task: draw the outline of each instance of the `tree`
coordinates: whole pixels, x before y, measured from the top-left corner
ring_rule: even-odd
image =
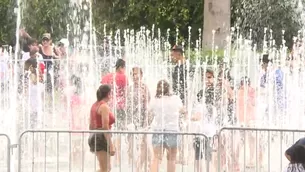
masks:
[[[203,32],[204,30],[203,37],[203,46],[208,49],[209,49],[213,48],[212,44],[216,45],[220,48],[223,49],[227,43],[226,39],[230,34],[230,3],[232,3],[228,0],[205,0],[204,7],[204,19]],[[213,35],[212,31],[215,30],[214,37],[213,39]]]
[[[22,20],[21,27],[24,27],[31,36],[35,38],[40,38],[41,35],[46,32],[51,33],[53,40],[59,40],[60,38],[67,37],[67,24],[70,24],[71,27],[74,21],[71,17],[73,10],[76,7],[70,5],[70,0],[26,0],[22,2],[21,7],[23,8],[22,13]]]
[[[103,1],[95,1],[94,6],[99,8],[93,8],[94,20],[94,25],[99,33],[101,33],[100,38],[104,37],[103,36],[104,28],[104,24],[108,24],[107,25],[108,30],[113,30],[120,29],[122,30],[128,28],[138,30],[142,26],[148,28],[152,28],[152,25],[155,25],[155,28],[160,28],[160,29],[163,34],[162,36],[166,36],[166,32],[169,27],[171,29],[170,33],[171,35],[170,40],[173,44],[175,40],[176,30],[178,28],[182,39],[187,43],[188,35],[188,26],[192,26],[191,35],[193,39],[198,39],[198,29],[202,27],[202,14],[203,8],[202,1],[175,0],[171,1],[155,0],[154,1],[150,0],[131,0],[127,1],[115,0],[105,0]],[[155,29],[155,35],[158,35]]]
[[[0,24],[0,44],[10,44],[12,41],[14,37],[16,29],[15,17],[14,10],[14,1],[12,0],[1,0],[0,3],[0,19],[1,17]]]
[[[167,29],[170,28],[170,42],[174,45],[176,36],[176,27],[180,31],[179,43],[183,41],[188,44],[189,31],[188,26],[191,26],[191,38],[193,43],[199,38],[198,29],[203,27],[203,9],[204,5],[202,0],[197,1],[181,0],[172,0],[168,1],[160,0],[92,0],[93,24],[98,34],[97,40],[102,40],[104,36],[104,24],[107,24],[107,35],[110,30],[114,31],[118,29],[122,30],[127,28],[137,30],[142,26],[151,29],[153,25],[161,30],[162,36],[166,36]],[[297,11],[298,5],[294,1],[284,0],[272,0],[268,1],[252,0],[232,0],[231,5],[231,26],[239,26],[241,35],[249,37],[250,27],[253,31],[252,36],[253,41],[259,45],[264,36],[264,28],[273,29],[273,37],[280,45],[282,34],[282,29],[286,30],[285,37],[290,46],[292,42],[292,36],[296,35],[301,26],[300,14],[303,9]],[[71,38],[70,42],[82,42],[83,35],[88,35],[88,29],[84,32],[86,24],[89,20],[89,16],[90,12],[86,3],[78,4],[72,4],[70,0],[24,0],[22,6],[22,25],[33,37],[38,38],[45,32],[50,32],[55,42],[63,37],[67,37],[67,25],[70,26],[69,38]],[[13,0],[2,0],[0,3],[1,26],[0,31],[0,41],[7,43],[15,36],[15,25],[13,11]],[[206,21],[216,21],[219,19],[213,19],[206,15]],[[210,30],[213,29],[217,30],[220,26],[217,29],[212,27],[206,31],[211,34]],[[153,35],[157,36],[157,30],[156,28]],[[206,4],[208,4],[209,0],[205,0]],[[208,37],[207,41],[212,42]],[[305,0],[301,1],[305,4]],[[204,6],[208,9],[208,5]],[[223,15],[228,17],[229,15]],[[194,47],[194,45],[189,46]]]
[[[301,22],[305,22],[300,20],[300,15],[303,10],[299,11],[297,9],[297,5],[295,1],[283,0],[272,0],[268,1],[252,0],[232,0],[232,14],[231,21],[232,25],[240,27],[240,32],[244,37],[249,38],[250,34],[250,29],[253,30],[252,34],[252,38],[255,43],[261,48],[262,43],[264,36],[264,28],[271,29],[273,32],[273,38],[276,41],[277,45],[282,44],[282,30],[285,30],[285,39],[289,48],[293,44],[292,37],[296,35],[301,27]],[[270,34],[267,34],[267,38],[270,39]],[[305,1],[303,0],[301,1],[305,4]]]

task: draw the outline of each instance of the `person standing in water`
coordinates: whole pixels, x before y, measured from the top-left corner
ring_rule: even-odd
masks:
[[[42,43],[39,47],[39,52],[42,56],[45,61],[46,68],[47,72],[46,81],[46,90],[48,93],[52,93],[53,89],[57,88],[58,88],[59,68],[59,62],[57,61],[52,61],[52,60],[60,58],[59,57],[57,53],[56,48],[57,47],[53,46],[51,35],[50,33],[44,33],[42,36]]]
[[[97,100],[92,106],[90,112],[90,121],[89,130],[111,130],[112,125],[115,123],[115,118],[108,105],[106,104],[110,101],[111,97],[111,87],[108,85],[101,85],[98,89],[96,94]],[[114,156],[116,152],[115,147],[111,139],[111,134],[107,133],[95,133],[90,135],[88,142],[91,153],[95,153],[99,163],[99,172],[110,172],[111,169],[110,156]]]
[[[198,121],[199,123],[199,133],[203,133],[208,136],[209,136],[209,139],[213,139],[213,137],[216,132],[216,128],[215,123],[213,119],[213,112],[215,108],[214,105],[214,74],[213,70],[209,69],[205,70],[207,71],[201,71],[206,73],[202,76],[206,78],[204,78],[205,84],[203,87],[204,89],[200,90],[197,94],[197,101],[198,101],[193,111],[193,113],[191,119],[193,121]],[[203,168],[202,165],[203,165],[202,161],[204,154],[205,142],[204,138],[199,137],[195,137],[194,141],[193,146],[195,150],[195,171],[197,172],[201,172]],[[215,157],[218,155],[215,155],[213,160],[212,158],[213,163],[211,164],[217,165]],[[215,169],[216,171],[216,167],[214,167]],[[206,159],[208,158],[207,156]]]
[[[133,67],[131,72],[133,81],[133,85],[129,87],[128,86],[127,97],[127,109],[128,123],[134,126],[135,131],[147,130],[145,129],[150,125],[151,121],[151,117],[147,116],[149,115],[147,108],[148,108],[148,104],[150,101],[150,94],[149,90],[147,86],[142,80],[143,76],[143,72],[141,68],[137,67]],[[147,142],[147,135],[144,135],[143,138],[139,138],[140,141],[141,139],[140,148],[140,155],[138,160],[137,161],[137,170],[142,171],[144,165],[146,165],[145,170],[146,172],[147,170],[147,164],[145,164],[146,158],[148,157]],[[133,158],[133,152],[132,152],[134,144],[134,136],[133,138],[131,134],[128,139],[129,143],[129,151],[128,149],[129,157],[130,162]]]
[[[237,111],[236,109],[237,115],[236,114],[237,119],[237,123],[242,127],[255,127],[256,105],[256,94],[255,89],[251,86],[250,79],[247,77],[243,77],[240,81],[240,88],[238,89],[237,96]],[[249,151],[250,149],[249,155],[254,155],[255,153],[255,139],[251,132],[247,132],[246,138],[246,142],[249,143]],[[239,144],[235,144],[235,159],[238,159],[239,155],[240,146]],[[249,167],[252,167],[251,168],[255,166],[255,156],[251,156],[250,161],[250,163]],[[238,169],[239,165],[236,161],[235,165]]]
[[[172,80],[173,86],[172,84],[173,92],[174,94],[179,96],[184,106],[187,106],[187,102],[188,92],[187,93],[188,87],[188,76],[191,77],[193,76],[193,72],[192,67],[188,68],[185,57],[184,58],[183,52],[184,54],[183,47],[181,46],[175,45],[171,50],[171,59],[172,61],[175,65],[174,69],[172,73]],[[180,144],[179,151],[179,163],[183,164],[185,163],[184,150],[184,144]],[[179,123],[179,125],[182,131],[186,131],[188,129],[187,128],[183,119],[184,118],[180,118]],[[185,141],[184,137],[182,137],[182,143],[186,142]]]
[[[29,108],[30,106],[29,113],[28,121],[29,125],[25,128],[35,129],[38,127],[40,115],[42,110],[42,106],[43,80],[42,72],[43,68],[42,67],[38,67],[37,59],[35,58],[29,58],[25,63],[25,68],[24,68],[28,73],[28,80],[29,80],[28,84],[28,88]]]
[[[154,117],[151,127],[153,131],[158,132],[180,132],[179,126],[179,122],[178,124],[180,114],[183,108],[183,105],[180,98],[176,95],[172,95],[170,91],[170,86],[168,82],[164,80],[158,82],[157,86],[155,99],[150,103],[149,108]],[[165,148],[167,151],[167,172],[175,172],[176,166],[176,159],[178,147],[181,143],[178,135],[176,134],[153,134],[152,139],[153,150],[154,154],[153,159],[151,166],[151,172],[158,172],[162,159]]]
[[[116,62],[115,69],[116,67],[116,72],[114,73],[110,73],[102,77],[101,84],[106,84],[110,85],[113,91],[113,99],[110,103],[109,101],[110,106],[114,111],[117,120],[115,124],[115,129],[118,130],[126,130],[127,124],[126,114],[125,110],[126,106],[126,92],[128,84],[128,80],[126,74],[125,75],[126,64],[124,60],[119,58]],[[119,137],[115,140],[115,144],[118,149],[117,148],[116,160],[115,162],[119,164],[120,164],[121,157],[120,159],[121,138]]]

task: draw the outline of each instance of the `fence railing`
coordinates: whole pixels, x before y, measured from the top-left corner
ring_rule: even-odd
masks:
[[[304,137],[305,130],[272,129],[252,128],[222,128],[218,135],[218,151],[217,155],[218,161],[218,171],[224,170],[229,171],[238,171],[236,170],[247,171],[251,170],[254,171],[282,171],[290,163],[285,156],[285,151],[294,144],[297,139]]]
[[[190,133],[162,132],[134,132],[112,131],[79,131],[31,130],[21,133],[19,140],[18,172],[30,171],[34,172],[47,171],[95,171],[99,170],[97,157],[104,155],[97,153],[96,155],[90,152],[110,149],[104,137],[104,133],[109,133],[116,148],[116,154],[111,161],[108,159],[102,159],[111,162],[113,171],[148,172],[152,162],[156,160],[164,163],[168,159],[174,161],[171,157],[178,157],[177,153],[182,153],[178,150],[183,150],[183,155],[187,160],[188,166],[177,165],[176,171],[195,171],[194,167],[196,163],[196,156],[193,146],[194,142],[189,142],[189,140],[198,141],[197,150],[202,155],[197,155],[199,159],[208,156],[209,146],[209,140],[204,134]],[[166,169],[166,164],[162,163],[158,165],[157,169]],[[209,168],[210,159],[205,159],[205,165]],[[163,149],[167,154],[167,158],[163,158]]]
[[[11,168],[10,164],[11,159],[10,155],[12,154],[10,153],[11,147],[11,141],[8,135],[6,134],[2,134],[1,132],[0,137],[0,141],[1,145],[0,150],[0,166],[1,172],[11,172]]]
[[[19,137],[18,144],[18,153],[17,166],[18,172],[24,172],[29,171],[33,172],[48,171],[94,171],[99,170],[99,162],[97,156],[106,158],[107,166],[111,166],[112,171],[146,172],[155,165],[159,169],[173,168],[174,165],[177,172],[181,171],[207,172],[220,171],[282,171],[289,163],[285,156],[285,150],[295,143],[299,138],[304,137],[305,130],[266,129],[256,128],[222,128],[212,139],[203,134],[193,133],[163,132],[153,132],[139,131],[135,132],[123,131],[81,131],[59,130],[29,130],[22,133]],[[1,142],[3,145],[0,150],[2,153],[0,157],[1,171],[10,172],[12,164],[11,153],[14,148],[8,135],[0,134]],[[110,134],[112,142],[116,148],[115,155],[107,157],[107,154],[91,153],[101,150],[106,150],[110,153],[110,148],[105,139],[103,134]],[[174,161],[173,157],[176,157],[178,162],[181,155],[185,158],[185,162],[178,164],[170,164]]]

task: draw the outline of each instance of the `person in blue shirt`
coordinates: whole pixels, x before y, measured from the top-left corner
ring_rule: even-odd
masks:
[[[281,68],[279,66],[277,69],[273,70],[267,70],[269,62],[270,63],[272,63],[272,60],[269,59],[269,55],[268,54],[264,54],[266,55],[263,55],[262,62],[263,62],[262,67],[265,72],[263,75],[260,80],[260,87],[263,88],[268,88],[267,85],[268,84],[272,84],[275,86],[271,88],[274,88],[274,98],[273,98],[276,112],[284,112],[285,104],[284,82],[284,74]]]

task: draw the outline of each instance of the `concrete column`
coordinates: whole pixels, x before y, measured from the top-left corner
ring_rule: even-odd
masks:
[[[215,45],[216,45],[221,49],[225,47],[226,43],[226,39],[227,37],[230,33],[230,20],[231,0],[204,0],[204,11],[203,40],[202,44],[204,48],[209,49],[213,48],[212,47],[212,30],[215,30]]]

